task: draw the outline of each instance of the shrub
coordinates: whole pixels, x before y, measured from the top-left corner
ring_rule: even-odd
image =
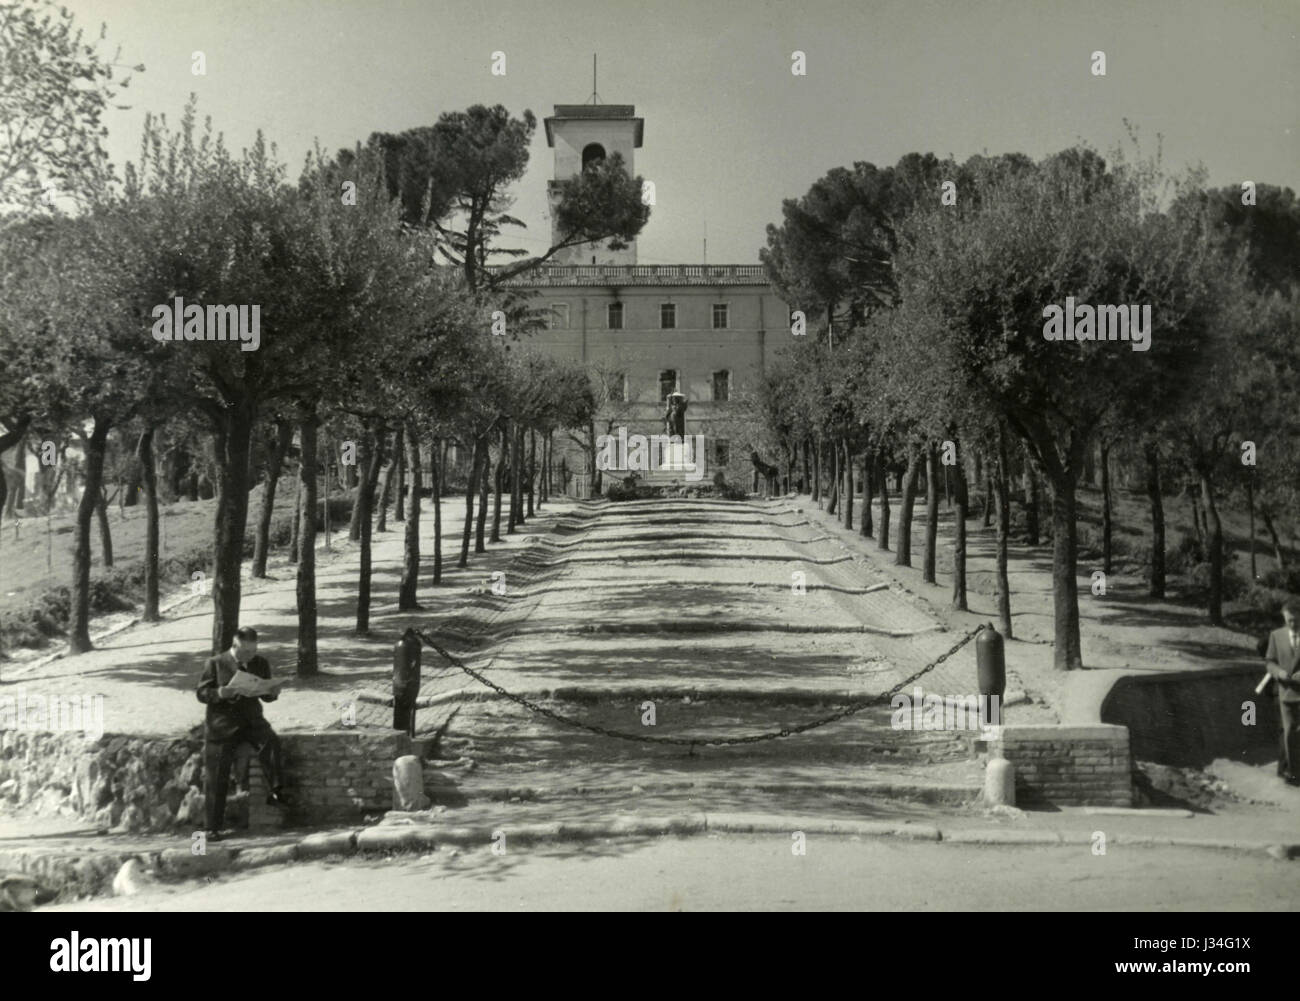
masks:
[[[1250,583],[1234,563],[1232,559],[1225,559],[1223,570],[1223,590],[1222,597],[1224,601],[1233,601],[1245,595],[1250,587]],[[1211,565],[1208,560],[1194,566],[1188,575],[1189,582],[1198,589],[1209,590]]]
[[[1166,571],[1170,574],[1190,574],[1196,566],[1206,563],[1207,559],[1205,548],[1199,539],[1192,535],[1184,535],[1179,540],[1178,544],[1166,554]]]
[[[1300,569],[1294,569],[1272,568],[1259,576],[1259,585],[1265,588],[1290,592],[1292,594],[1300,594]]]
[[[1251,610],[1271,621],[1275,621],[1279,618],[1282,604],[1291,596],[1286,590],[1256,585],[1252,585],[1246,592],[1244,600]]]

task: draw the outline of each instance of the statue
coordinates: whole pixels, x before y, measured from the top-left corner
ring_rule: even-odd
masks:
[[[670,437],[675,436],[681,440],[685,440],[685,414],[687,407],[687,400],[683,393],[675,392],[668,395],[664,419],[665,425],[665,433]]]

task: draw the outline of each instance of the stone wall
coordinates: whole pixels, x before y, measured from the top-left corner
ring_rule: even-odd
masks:
[[[102,830],[137,831],[197,830],[203,827],[202,740],[196,737],[169,738],[111,735],[88,741],[82,734],[0,730],[0,811],[16,809],[43,814],[85,818]],[[266,788],[258,761],[251,761],[249,792],[234,794],[238,768],[232,776],[232,796],[228,802],[227,824],[262,826],[359,821],[367,814],[392,808],[392,764],[396,756],[419,752],[405,735],[389,731],[342,731],[326,733],[281,735],[292,808],[286,812],[265,805]]]
[[[1066,805],[1103,805],[1128,807],[1133,805],[1132,768],[1128,730],[1123,726],[1103,725],[1079,726],[1047,724],[989,726],[983,744],[990,753],[1000,754],[1013,764],[1015,775],[1017,803],[1051,802]]]

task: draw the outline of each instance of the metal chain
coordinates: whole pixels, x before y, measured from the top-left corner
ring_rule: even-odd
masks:
[[[417,635],[448,662],[506,698],[559,723],[616,739],[686,746],[692,749],[697,745],[720,746],[754,743],[787,737],[812,730],[855,714],[868,708],[888,702],[896,693],[945,661],[963,647],[980,632],[983,625],[971,630],[942,655],[889,690],[868,700],[851,704],[821,719],[776,731],[739,737],[701,739],[627,733],[565,716],[508,691],[479,673],[445,650],[423,631],[415,630]]]

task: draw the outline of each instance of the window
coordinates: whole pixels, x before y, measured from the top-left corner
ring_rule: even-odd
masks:
[[[661,329],[676,329],[676,307],[674,303],[663,303],[661,306]]]
[[[659,399],[661,403],[666,402],[669,395],[677,391],[677,370],[665,370],[660,372],[659,379]]]
[[[605,149],[598,143],[591,143],[584,147],[582,154],[582,169],[585,171],[594,166],[599,166],[604,162],[606,155]]]
[[[728,401],[729,397],[731,376],[729,370],[722,370],[713,373],[713,400],[718,401]]]
[[[722,438],[716,438],[713,443],[715,464],[719,466],[725,466],[729,464],[729,440]]]
[[[608,378],[606,387],[607,399],[612,402],[627,402],[627,376],[623,373],[613,373]]]
[[[724,303],[713,304],[712,311],[712,321],[713,329],[727,329],[729,325],[729,309],[728,304]]]
[[[621,302],[614,302],[607,305],[607,323],[608,329],[615,330],[619,330],[623,329],[624,323],[624,304]]]
[[[568,303],[553,303],[550,308],[547,315],[547,329],[568,329],[570,316]]]

